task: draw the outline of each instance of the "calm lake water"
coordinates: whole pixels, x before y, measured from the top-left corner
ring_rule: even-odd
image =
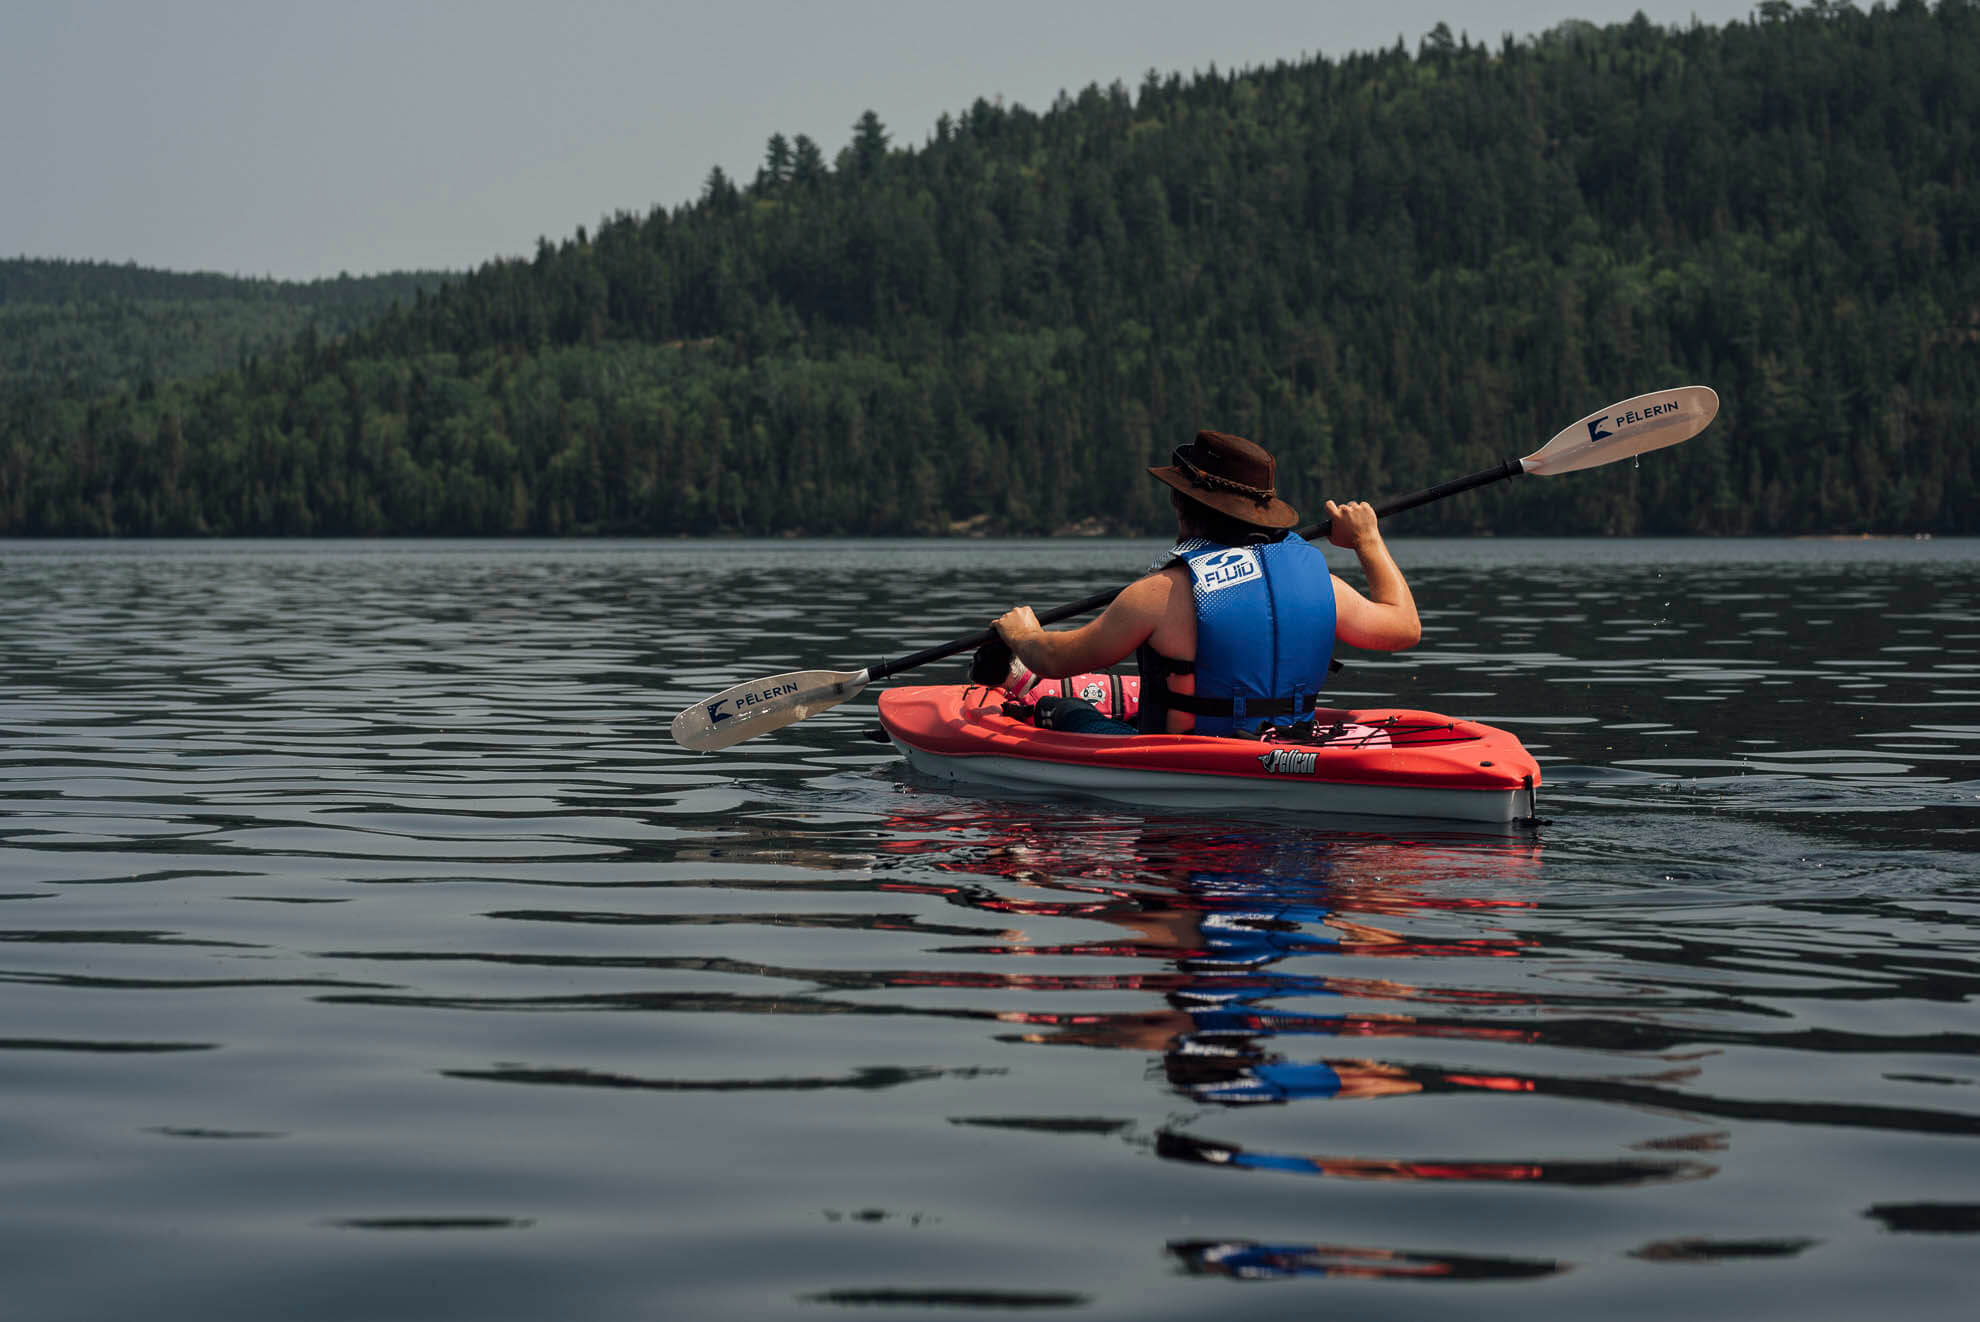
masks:
[[[1544,763],[1540,829],[1491,835],[1396,824],[974,797],[916,782],[871,741],[872,693],[777,735],[701,757],[668,742],[671,714],[729,683],[789,669],[855,667],[972,631],[1015,600],[1050,606],[1126,580],[1158,543],[0,543],[0,1276],[10,1317],[59,1319],[796,1318],[1042,1313],[1089,1318],[1969,1318],[1980,1225],[1980,546],[1974,543],[1394,540],[1425,612],[1426,642],[1412,654],[1349,658],[1335,700],[1472,715],[1518,732]]]

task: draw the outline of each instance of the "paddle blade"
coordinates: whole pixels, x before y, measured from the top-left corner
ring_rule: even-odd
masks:
[[[1702,431],[1716,416],[1719,401],[1715,392],[1706,386],[1688,386],[1642,395],[1614,404],[1563,429],[1538,451],[1519,462],[1528,474],[1549,476],[1595,467],[1683,442]]]
[[[868,684],[868,671],[840,672],[813,670],[786,673],[737,685],[682,711],[671,722],[670,733],[675,742],[694,751],[714,751],[787,726],[843,702]]]

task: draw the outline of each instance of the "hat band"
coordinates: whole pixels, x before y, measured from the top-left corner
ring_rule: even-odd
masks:
[[[1261,505],[1268,505],[1276,499],[1276,488],[1259,488],[1206,471],[1191,461],[1180,446],[1173,451],[1174,463],[1187,473],[1193,484],[1210,488],[1226,490],[1242,495]]]

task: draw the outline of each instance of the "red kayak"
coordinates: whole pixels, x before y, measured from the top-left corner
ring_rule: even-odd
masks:
[[[1126,736],[1077,734],[1037,728],[1004,690],[960,685],[894,688],[879,695],[879,717],[889,737],[916,770],[944,779],[1016,790],[1079,794],[1154,806],[1259,806],[1331,813],[1506,823],[1534,817],[1539,764],[1512,733],[1475,722],[1414,710],[1322,710],[1308,739],[1269,739],[1160,734]],[[1113,683],[1104,675],[1048,682],[1054,690],[1093,697],[1095,685]],[[1116,686],[1098,705],[1125,719],[1133,719]]]

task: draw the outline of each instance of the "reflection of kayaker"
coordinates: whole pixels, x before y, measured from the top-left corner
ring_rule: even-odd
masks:
[[[1097,920],[1124,929],[1131,939],[1040,945],[1022,938],[974,952],[1027,956],[1104,955],[1166,960],[1175,972],[1161,979],[1137,979],[1137,985],[1164,993],[1166,1009],[1102,1014],[1004,1010],[996,1017],[1021,1029],[1018,1041],[1159,1052],[1171,1085],[1197,1101],[1233,1105],[1316,1097],[1365,1098],[1416,1092],[1420,1085],[1403,1069],[1368,1060],[1287,1061],[1262,1044],[1292,1038],[1459,1037],[1525,1041],[1527,1030],[1431,1023],[1403,1014],[1320,1014],[1306,1008],[1313,998],[1351,995],[1403,1002],[1422,994],[1405,982],[1337,978],[1277,967],[1290,958],[1341,953],[1403,957],[1423,954],[1510,955],[1520,943],[1499,937],[1423,942],[1363,917],[1450,905],[1410,896],[1391,879],[1373,888],[1338,872],[1330,852],[1304,837],[1247,836],[1233,832],[1163,841],[1163,850],[1138,849],[1125,869],[1116,853],[1104,868],[1067,858],[1064,846],[1044,847],[997,837],[982,856],[944,866],[973,873],[1000,872],[1080,896],[1056,903],[976,896],[964,901],[978,907]],[[1072,878],[1083,871],[1167,878],[1165,891],[1081,886]],[[1397,848],[1392,859],[1400,870],[1426,856]],[[1355,906],[1354,918],[1339,912],[1342,899]]]
[[[1110,955],[1162,963],[1163,969],[1122,975],[913,975],[915,981],[1042,991],[1109,989],[1157,994],[1160,1006],[1112,1013],[999,1010],[993,1017],[1017,1030],[1007,1039],[1038,1045],[1136,1051],[1156,1057],[1171,1089],[1201,1106],[1239,1110],[1321,1101],[1365,1101],[1429,1095],[1526,1094],[1648,1098],[1644,1080],[1578,1080],[1448,1069],[1365,1054],[1377,1039],[1528,1043],[1547,1039],[1548,1029],[1532,1024],[1440,1018],[1428,1011],[1354,1013],[1341,998],[1425,1006],[1456,999],[1470,1006],[1516,1007],[1523,999],[1509,992],[1420,987],[1405,981],[1348,977],[1317,971],[1316,959],[1341,956],[1517,956],[1525,944],[1508,934],[1422,940],[1398,920],[1426,911],[1471,912],[1530,908],[1532,901],[1439,895],[1434,884],[1475,875],[1480,862],[1500,884],[1519,889],[1541,847],[1533,839],[1464,845],[1225,830],[1203,835],[1186,826],[1086,834],[1043,831],[1019,822],[977,838],[967,852],[950,833],[966,818],[937,818],[888,849],[939,854],[941,872],[1019,880],[1030,895],[979,884],[887,883],[887,888],[947,894],[957,904],[994,913],[1101,922],[1122,929],[1123,938],[1044,944],[1006,930],[1002,944],[970,947],[971,953],[1016,956]],[[1593,1159],[1341,1154],[1271,1150],[1203,1136],[1170,1124],[1152,1136],[1157,1157],[1225,1170],[1363,1181],[1628,1187],[1710,1177],[1717,1167],[1694,1156],[1637,1153]],[[1247,1276],[1322,1274],[1417,1276],[1535,1274],[1551,1267],[1296,1245],[1189,1241],[1170,1246],[1197,1270]]]
[[[1200,1104],[1247,1106],[1326,1098],[1345,1100],[1401,1096],[1426,1090],[1424,1071],[1377,1060],[1330,1054],[1321,1059],[1288,1059],[1279,1048],[1297,1039],[1451,1038],[1503,1042],[1533,1041],[1534,1029],[1424,1018],[1412,1013],[1318,1013],[1314,999],[1346,996],[1402,1003],[1444,999],[1402,980],[1345,977],[1314,970],[1313,955],[1509,957],[1524,943],[1504,935],[1423,940],[1376,920],[1420,911],[1524,908],[1531,901],[1432,897],[1417,890],[1420,880],[1464,874],[1459,861],[1482,853],[1503,869],[1532,862],[1539,846],[1461,848],[1425,842],[1331,844],[1304,833],[1197,832],[1185,826],[1084,843],[1078,833],[1043,836],[1019,825],[992,834],[966,857],[958,857],[956,839],[942,840],[942,871],[1011,877],[1052,895],[1020,898],[988,887],[889,882],[887,890],[941,891],[967,907],[998,913],[1098,921],[1123,930],[1125,938],[1041,944],[1022,932],[1005,932],[1000,943],[970,947],[972,954],[1020,957],[1109,956],[1164,963],[1167,969],[1119,976],[902,974],[916,983],[1008,986],[1036,990],[1102,985],[1161,994],[1160,1009],[1108,1012],[998,1011],[995,1018],[1018,1029],[1013,1039],[1034,1044],[1141,1051],[1159,1055],[1170,1086]],[[1522,1081],[1437,1075],[1428,1087],[1441,1092],[1467,1087],[1519,1090]],[[1492,993],[1467,993],[1467,1002],[1494,1001]],[[920,853],[911,839],[894,847]]]

